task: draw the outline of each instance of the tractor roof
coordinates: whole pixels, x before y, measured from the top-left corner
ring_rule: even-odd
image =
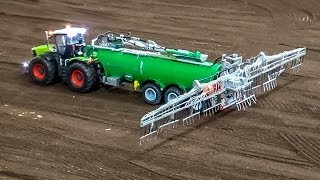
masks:
[[[68,27],[67,27],[66,28],[53,31],[52,34],[66,34],[71,36],[79,34],[85,34],[86,30],[85,28]]]

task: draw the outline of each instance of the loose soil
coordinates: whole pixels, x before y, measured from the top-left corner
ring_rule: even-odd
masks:
[[[320,179],[320,14],[320,5],[318,0],[271,0],[267,1],[249,0],[203,0],[199,1],[183,0],[111,0],[107,1],[97,0],[53,0],[0,0],[0,7],[0,142],[0,179],[171,179]],[[45,43],[44,31],[62,28],[67,24],[88,28],[87,42],[98,34],[108,31],[130,32],[134,35],[152,39],[165,46],[185,49],[200,50],[214,59],[224,53],[240,53],[245,57],[251,57],[262,51],[269,55],[298,47],[307,47],[308,51],[302,71],[296,75],[285,75],[280,78],[279,86],[275,90],[260,97],[258,103],[245,111],[228,110],[215,116],[204,118],[196,124],[170,131],[151,142],[139,146],[139,121],[144,114],[156,107],[145,104],[140,93],[116,88],[103,88],[87,94],[78,94],[70,91],[63,82],[44,87],[35,85],[24,75],[20,73],[19,62],[33,58],[29,49],[35,45]]]

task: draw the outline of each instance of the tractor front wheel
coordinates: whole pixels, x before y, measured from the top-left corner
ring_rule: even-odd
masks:
[[[55,61],[47,60],[39,57],[34,59],[30,62],[29,69],[29,74],[30,76],[32,81],[36,84],[43,85],[47,85],[53,83],[57,78],[57,67]]]
[[[69,66],[69,67],[66,74],[66,80],[70,89],[76,92],[84,93],[89,91],[92,90],[96,83],[96,73],[93,67],[91,66],[86,65],[82,63],[77,62],[73,64]]]
[[[160,103],[162,98],[162,92],[161,90],[156,84],[152,83],[148,83],[144,85],[142,89],[143,96],[145,100],[148,104],[155,105],[156,105]]]

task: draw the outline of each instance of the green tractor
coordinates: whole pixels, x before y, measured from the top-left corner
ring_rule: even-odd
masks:
[[[91,58],[86,56],[84,52],[85,49],[84,36],[86,29],[80,28],[74,28],[68,27],[68,28],[52,31],[46,31],[46,36],[47,44],[34,47],[31,49],[34,57],[32,61],[23,63],[23,66],[29,74],[33,82],[40,85],[47,85],[56,82],[60,79],[64,79],[72,90],[79,92],[88,92],[98,83],[97,74],[97,69]]]
[[[82,93],[87,92],[101,85],[108,85],[120,87],[125,83],[132,83],[135,90],[141,90],[144,98],[147,103],[153,105],[170,101],[187,92],[192,89],[194,80],[198,80],[205,83],[216,79],[221,69],[221,64],[207,61],[208,56],[197,51],[193,52],[179,49],[172,49],[161,46],[151,40],[143,40],[139,38],[111,32],[99,35],[91,41],[91,45],[85,45],[84,36],[86,29],[82,28],[68,27],[63,29],[52,31],[46,31],[47,44],[38,46],[32,48],[34,60],[22,63],[23,68],[29,75],[35,84],[44,85],[51,84],[62,78],[68,85],[71,90]]]

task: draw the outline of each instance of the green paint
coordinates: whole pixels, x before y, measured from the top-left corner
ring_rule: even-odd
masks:
[[[56,47],[55,46],[54,44],[48,44],[50,45],[44,44],[46,45],[40,45],[32,48],[31,50],[34,51],[35,51],[35,52],[37,56],[50,52],[52,52],[52,49]]]
[[[169,85],[178,85],[188,92],[192,87],[193,81],[196,80],[206,79],[202,82],[207,82],[215,78],[215,77],[221,68],[221,64],[214,64],[210,62],[199,62],[190,60],[191,56],[187,58],[176,57],[169,53],[154,53],[143,55],[143,51],[123,52],[122,49],[105,49],[89,46],[85,48],[88,56],[89,56],[95,52],[97,53],[97,58],[101,63],[105,70],[105,76],[120,77],[124,80],[131,82],[136,80],[140,82],[140,85],[149,80],[155,81],[159,85],[161,89],[165,89]],[[129,80],[124,77],[126,77],[133,77]]]

